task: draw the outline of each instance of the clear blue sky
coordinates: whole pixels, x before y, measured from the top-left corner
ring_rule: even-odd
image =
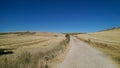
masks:
[[[35,31],[39,31],[56,32],[93,32],[109,28],[117,26],[120,26],[120,0],[0,0],[0,32],[20,31],[30,30]]]

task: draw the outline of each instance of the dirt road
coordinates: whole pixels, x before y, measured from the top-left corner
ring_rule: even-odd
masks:
[[[71,37],[71,42],[70,40],[71,48],[66,57],[63,61],[63,62],[57,65],[57,68],[116,68],[107,57],[108,56],[106,56],[102,53],[95,49],[89,46],[83,42],[79,40],[74,37]]]

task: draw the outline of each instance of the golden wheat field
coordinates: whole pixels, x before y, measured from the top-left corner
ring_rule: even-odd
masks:
[[[14,33],[0,34],[0,68],[54,68],[53,65],[54,67],[56,63],[60,62],[60,61],[63,57],[67,50],[68,39],[63,35],[62,34],[58,34],[45,32],[21,32],[19,33]]]
[[[75,36],[81,40],[86,42],[92,46],[100,50],[110,57],[114,62],[113,63],[117,64],[120,68],[120,28],[116,28],[116,29],[109,30],[97,32],[88,34],[78,34],[73,36]]]

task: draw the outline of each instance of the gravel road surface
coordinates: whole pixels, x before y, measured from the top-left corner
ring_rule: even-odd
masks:
[[[105,55],[99,51],[92,47],[91,47],[87,44],[79,40],[74,37],[71,36],[70,41],[71,48],[67,55],[63,61],[64,62],[59,63],[57,66],[57,68],[116,68],[111,62],[106,55]]]

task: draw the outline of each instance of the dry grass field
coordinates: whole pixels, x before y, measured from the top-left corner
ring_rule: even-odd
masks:
[[[64,56],[64,55],[67,51],[68,46],[69,38],[65,37],[65,35],[58,34],[45,32],[20,32],[18,33],[14,33],[0,34],[0,68],[54,68],[55,64],[60,62],[61,60]]]
[[[112,59],[115,63],[116,64],[120,67],[120,28],[116,28],[116,29],[109,30],[97,32],[89,34],[81,34],[73,35],[83,41],[87,42],[87,43],[96,48],[102,51],[111,58],[112,58]]]

